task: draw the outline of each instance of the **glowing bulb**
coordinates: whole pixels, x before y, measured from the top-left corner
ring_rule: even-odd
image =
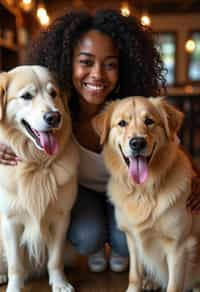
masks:
[[[33,0],[22,0],[22,2],[26,5],[30,5],[32,1]]]
[[[37,16],[41,25],[44,26],[48,26],[50,22],[50,19],[44,6],[43,5],[39,5],[38,9],[37,10]]]
[[[185,45],[185,47],[186,51],[190,53],[194,51],[195,47],[195,42],[192,40],[188,40]]]
[[[40,18],[45,17],[47,15],[47,11],[46,11],[45,7],[41,6],[39,6],[37,10],[37,17]]]
[[[151,24],[151,20],[149,16],[147,15],[142,15],[141,20],[142,25],[145,26],[150,26]]]
[[[40,18],[40,22],[42,26],[48,26],[50,22],[49,16],[47,15],[44,16]]]
[[[126,17],[128,17],[130,14],[130,10],[128,4],[129,3],[123,3],[121,8],[120,11],[121,9],[121,14]]]
[[[27,12],[31,11],[34,5],[34,1],[32,0],[21,0],[20,2],[20,6],[23,10]]]

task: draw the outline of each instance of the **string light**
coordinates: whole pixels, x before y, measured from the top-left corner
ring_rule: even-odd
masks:
[[[128,3],[124,2],[124,4],[123,2],[121,7],[120,11],[121,9],[121,14],[126,17],[128,17],[130,15],[130,11]]]
[[[48,26],[50,22],[50,18],[48,14],[44,4],[40,2],[40,3],[37,8],[36,14],[40,24],[43,26]],[[35,0],[20,0],[19,4],[21,9],[25,11],[25,12],[29,12],[34,9],[35,4]]]
[[[26,12],[29,12],[33,9],[34,5],[34,1],[32,0],[21,0],[19,4],[21,8],[22,9]]]
[[[195,44],[194,40],[190,39],[186,41],[185,47],[186,51],[190,53],[194,51],[195,49]]]
[[[141,17],[141,24],[144,26],[150,26],[151,24],[151,19],[150,18],[147,14],[143,14]]]
[[[47,13],[47,11],[44,5],[40,4],[37,9],[37,13],[36,13],[40,23],[43,26],[48,26],[50,22],[50,19]]]

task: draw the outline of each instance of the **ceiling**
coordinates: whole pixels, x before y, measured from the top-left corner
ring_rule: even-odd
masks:
[[[129,4],[130,9],[139,13],[145,10],[149,13],[189,13],[196,12],[200,13],[200,0],[56,0],[58,1],[52,0],[45,0],[46,4],[50,10],[54,13],[59,13],[65,8],[73,7],[78,8],[87,8],[93,10],[97,8],[121,8],[121,3],[125,2]]]

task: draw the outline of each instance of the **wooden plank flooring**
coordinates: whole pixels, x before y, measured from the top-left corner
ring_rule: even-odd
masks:
[[[128,272],[118,273],[111,272],[110,270],[100,273],[93,273],[88,271],[85,258],[81,257],[78,262],[78,264],[76,267],[68,269],[66,273],[70,282],[74,287],[76,292],[123,292],[126,290],[128,283]],[[36,280],[32,280],[26,283],[23,292],[50,292],[51,290],[48,284],[47,277],[40,279]],[[0,292],[6,292],[6,286],[0,286]]]

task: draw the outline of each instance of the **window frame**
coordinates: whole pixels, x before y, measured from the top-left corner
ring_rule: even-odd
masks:
[[[184,47],[186,58],[186,78],[188,83],[196,85],[196,84],[200,84],[200,76],[198,80],[194,80],[190,79],[189,74],[189,68],[192,57],[191,59],[191,53],[188,53]],[[185,44],[187,40],[192,39],[192,35],[195,33],[199,33],[200,36],[200,30],[199,28],[197,29],[193,29],[189,31],[187,35],[187,39],[185,40]]]

